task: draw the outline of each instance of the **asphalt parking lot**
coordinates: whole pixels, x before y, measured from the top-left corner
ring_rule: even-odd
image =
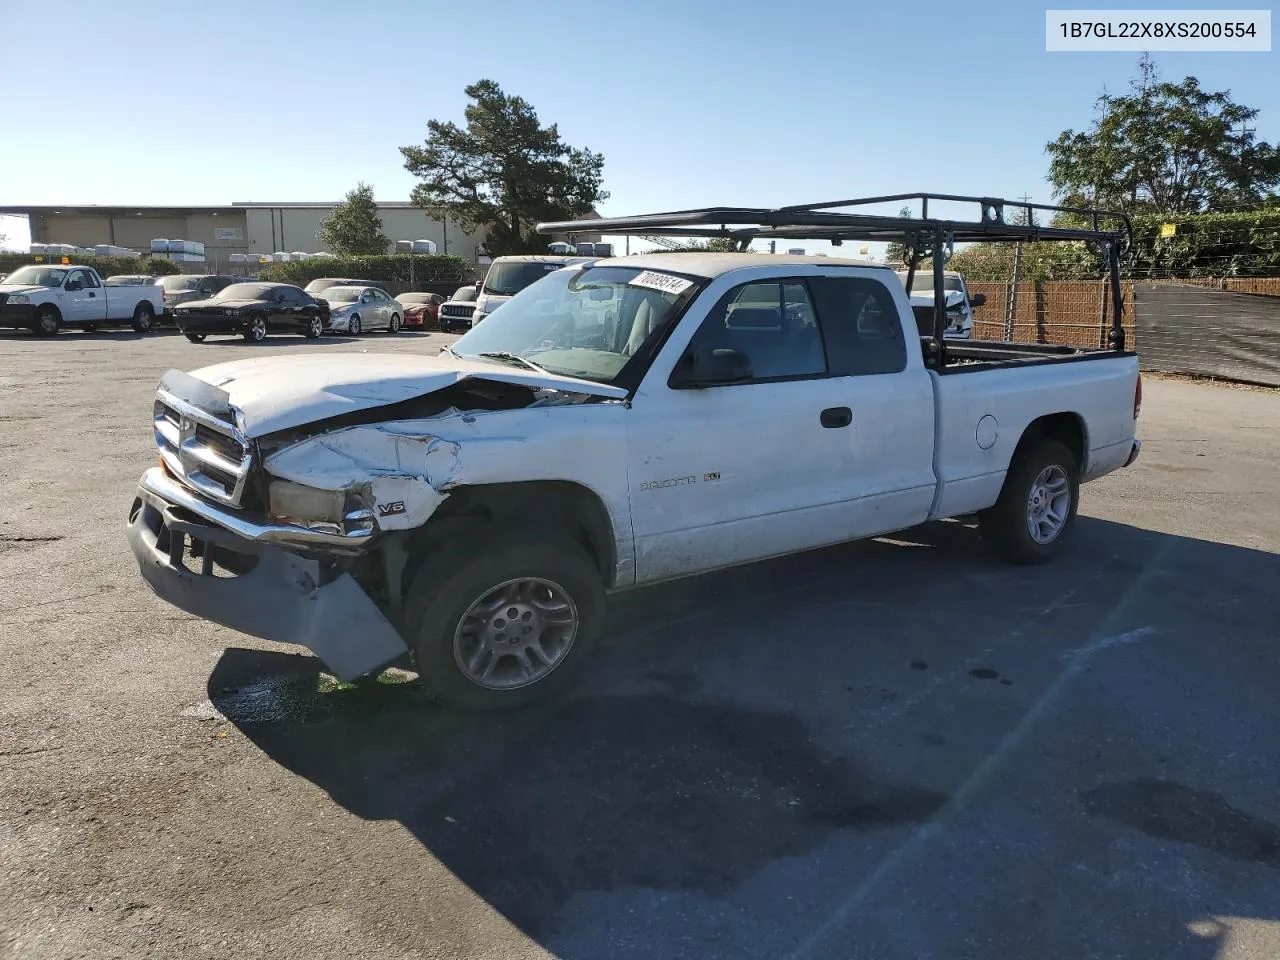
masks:
[[[1058,563],[1014,569],[987,560],[969,527],[952,522],[616,597],[607,640],[584,675],[581,695],[554,707],[497,717],[451,714],[425,701],[411,682],[336,687],[310,657],[188,617],[145,590],[123,536],[136,477],[155,460],[148,419],[159,374],[267,351],[437,351],[442,334],[192,345],[179,336],[120,333],[0,336],[0,957],[9,957],[604,958],[1273,958],[1280,955],[1280,657],[1280,394],[1148,379],[1140,432],[1147,446],[1134,468],[1086,487],[1075,539]]]

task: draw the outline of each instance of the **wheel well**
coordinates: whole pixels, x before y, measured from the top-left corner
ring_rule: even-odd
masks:
[[[521,525],[540,526],[567,533],[587,548],[608,587],[614,579],[616,549],[611,522],[604,504],[594,492],[579,484],[567,481],[531,481],[515,483],[457,486],[424,526],[413,535],[408,546],[409,561],[402,581],[407,585],[421,557],[445,542],[466,534],[467,528],[495,523],[517,523]]]
[[[1087,437],[1082,418],[1076,413],[1061,412],[1040,417],[1032,422],[1024,431],[1014,455],[1016,457],[1035,442],[1044,439],[1050,439],[1062,443],[1072,455],[1081,474],[1085,472],[1087,451]]]
[[[57,305],[50,303],[36,305],[33,310],[33,317],[43,311],[51,311],[58,319],[61,323],[62,317],[60,309]]]
[[[138,316],[142,311],[144,307],[154,315],[155,309],[149,301],[141,300],[135,305],[134,316]]]

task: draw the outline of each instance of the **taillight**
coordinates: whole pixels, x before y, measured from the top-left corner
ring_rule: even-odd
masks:
[[[1139,374],[1136,385],[1135,392],[1133,414],[1135,422],[1140,414],[1142,403],[1143,388],[1141,375]]]

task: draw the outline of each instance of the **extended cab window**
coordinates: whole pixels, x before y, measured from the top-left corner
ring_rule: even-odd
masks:
[[[869,278],[828,276],[810,278],[808,282],[816,301],[826,345],[829,368],[832,375],[868,375],[899,372],[905,369],[907,356],[902,324],[894,301],[884,283]]]
[[[827,374],[827,364],[816,312],[805,283],[797,280],[748,283],[732,290],[716,305],[695,334],[688,351],[696,355],[704,351],[728,348],[743,354],[749,362],[753,381],[770,380]]]

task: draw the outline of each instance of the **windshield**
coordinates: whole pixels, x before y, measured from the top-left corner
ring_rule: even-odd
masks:
[[[331,287],[324,291],[324,299],[330,303],[350,303],[358,301],[363,292],[362,288],[350,287]]]
[[[160,279],[159,283],[166,292],[184,292],[196,290],[203,278],[198,276],[169,275]]]
[[[484,281],[484,293],[501,296],[511,296],[521,291],[544,276],[563,267],[564,263],[529,261],[510,261],[492,263]]]
[[[452,345],[455,353],[470,357],[486,353],[508,353],[531,361],[551,372],[612,384],[629,360],[653,339],[657,339],[675,316],[677,303],[694,287],[695,281],[669,273],[643,270],[635,267],[601,267],[582,270],[559,270],[532,284]]]
[[[274,289],[273,285],[258,283],[240,283],[231,285],[216,293],[212,299],[217,300],[255,300],[266,299],[270,292]]]
[[[933,294],[933,275],[929,273],[916,273],[912,280],[912,286],[910,291],[912,295]],[[961,278],[954,276],[944,276],[944,290],[948,292],[963,290]],[[906,273],[898,273],[899,280],[905,284],[907,277]]]
[[[50,287],[60,287],[66,275],[66,270],[37,266],[27,266],[19,269],[10,274],[5,280],[5,284]]]
[[[456,302],[472,302],[476,300],[478,293],[474,286],[467,286],[457,289],[450,300]]]
[[[396,300],[403,305],[407,305],[427,303],[432,301],[433,295],[429,293],[408,293],[396,297]]]

